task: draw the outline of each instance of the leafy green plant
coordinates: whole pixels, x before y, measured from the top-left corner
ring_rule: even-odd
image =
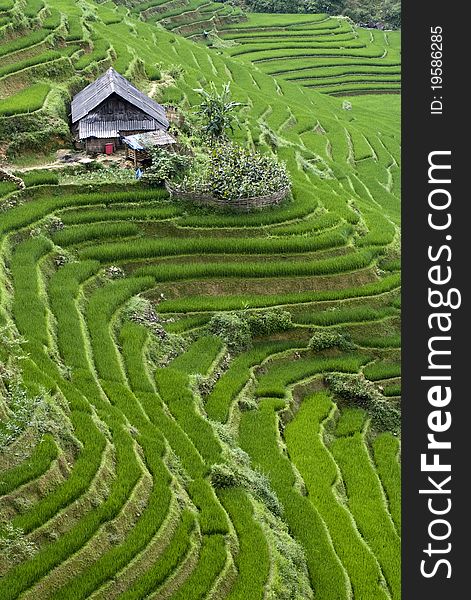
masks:
[[[199,107],[198,113],[204,121],[203,132],[212,141],[227,138],[227,130],[233,131],[233,123],[236,119],[234,113],[236,108],[243,105],[239,102],[235,102],[231,100],[230,82],[224,84],[220,93],[218,91],[214,82],[210,82],[209,91],[201,88],[193,90],[199,94],[202,100]]]
[[[167,180],[179,181],[188,171],[192,163],[192,158],[187,155],[175,152],[171,152],[163,148],[156,147],[148,150],[152,160],[152,165],[145,169],[143,180],[153,184],[160,184]]]
[[[212,465],[210,472],[210,477],[213,487],[222,489],[226,488],[240,486],[243,482],[243,476],[225,463]]]

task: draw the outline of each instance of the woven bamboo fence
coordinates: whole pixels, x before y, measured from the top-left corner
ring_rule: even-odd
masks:
[[[248,212],[279,204],[289,194],[289,188],[285,188],[272,194],[261,196],[242,198],[231,200],[224,199],[213,196],[209,194],[185,191],[181,190],[165,181],[165,187],[172,197],[202,206],[210,206],[221,209],[230,210],[237,212]]]

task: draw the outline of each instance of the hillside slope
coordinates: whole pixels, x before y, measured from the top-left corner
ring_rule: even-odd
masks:
[[[68,139],[67,104],[70,94],[112,65],[162,102],[191,108],[198,102],[195,88],[230,81],[234,99],[244,103],[242,126],[235,130],[235,139],[286,161],[293,183],[293,199],[276,209],[248,215],[213,213],[173,203],[163,189],[144,189],[138,184],[71,184],[32,174],[22,192],[7,182],[0,182],[0,412],[0,515],[2,522],[1,599],[224,598],[400,599],[400,495],[397,424],[400,383],[399,295],[400,155],[399,96],[351,97],[351,110],[344,109],[343,100],[268,74],[221,49],[205,47],[109,2],[58,0],[0,0],[1,53],[0,88],[0,140],[9,160]],[[249,311],[253,323],[272,306],[288,312],[289,322],[282,327],[254,326],[252,347],[242,350],[230,348],[206,326],[215,312]],[[342,388],[358,372],[367,398],[360,407],[342,399]],[[327,389],[325,374],[340,374]],[[345,349],[339,341],[348,338],[352,345]]]

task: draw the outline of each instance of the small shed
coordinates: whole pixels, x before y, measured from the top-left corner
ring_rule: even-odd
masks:
[[[126,150],[126,158],[133,161],[135,168],[136,166],[149,158],[148,149],[154,147],[165,147],[169,149],[175,149],[176,141],[170,134],[162,130],[157,130],[157,131],[142,133],[124,137],[123,140]]]
[[[73,99],[71,109],[72,129],[76,140],[83,143],[87,151],[94,152],[104,152],[106,144],[112,144],[114,149],[122,145],[122,137],[138,133],[158,130],[167,131],[169,124],[166,114],[165,108],[147,96],[111,67],[105,74],[79,92]]]

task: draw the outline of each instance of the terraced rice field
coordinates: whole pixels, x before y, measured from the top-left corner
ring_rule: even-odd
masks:
[[[226,50],[229,55],[250,61],[264,72],[309,88],[314,88],[326,94],[347,95],[371,93],[397,93],[400,89],[400,33],[396,31],[365,30],[357,27],[345,19],[316,15],[292,15],[250,14],[247,21],[224,26],[218,33],[222,38],[235,44]]]
[[[235,139],[286,161],[292,180],[292,198],[276,209],[247,215],[216,213],[172,202],[164,190],[114,184],[72,185],[37,170],[24,177],[27,187],[22,192],[9,182],[0,182],[0,515],[4,553],[0,561],[0,599],[215,599],[312,598],[319,600],[399,600],[400,440],[393,432],[379,430],[366,410],[331,394],[323,379],[329,373],[362,374],[386,394],[388,407],[398,407],[400,391],[400,275],[399,271],[400,179],[399,96],[353,97],[351,110],[342,109],[342,100],[266,71],[262,63],[249,71],[245,56],[215,50],[144,21],[111,2],[0,2],[0,19],[28,7],[30,25],[1,45],[8,69],[0,74],[0,138],[4,144],[13,127],[17,133],[14,149],[27,142],[34,149],[68,134],[64,101],[82,76],[93,77],[111,64],[166,103],[196,104],[195,87],[231,81],[233,97],[245,105]],[[292,324],[287,330],[255,336],[251,348],[236,353],[206,327],[214,312],[263,312],[273,306],[290,312]],[[308,340],[319,331],[349,334],[355,349],[309,350]],[[162,71],[181,64],[181,75],[170,85],[157,87],[143,76],[157,64]],[[312,28],[326,26],[325,17],[309,17]],[[143,299],[150,301],[151,317],[142,318]],[[51,44],[55,35],[63,36],[63,45]],[[366,53],[362,60],[371,65],[376,59]],[[299,23],[285,31],[302,32]]]
[[[242,12],[239,8],[229,4],[204,0],[151,0],[142,2],[138,0],[131,9],[132,14],[139,15],[148,23],[159,23],[173,32],[186,37],[199,38],[203,33],[218,29],[232,23],[237,22],[245,18]]]

